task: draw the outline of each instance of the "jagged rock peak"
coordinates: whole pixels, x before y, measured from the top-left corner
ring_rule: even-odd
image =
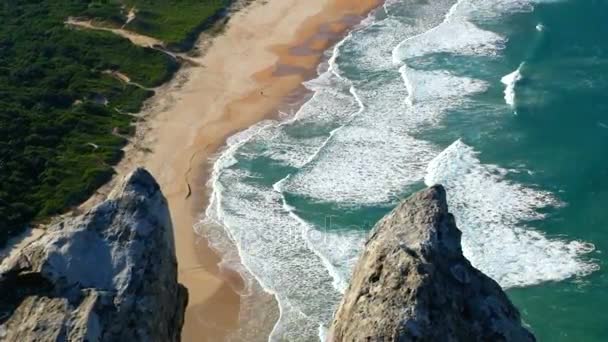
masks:
[[[119,183],[105,201],[83,215],[69,217],[61,222],[51,225],[43,235],[0,266],[0,341],[179,341],[187,298],[187,290],[177,282],[177,268],[171,220],[166,200],[154,178],[145,169],[137,169]]]
[[[495,341],[535,341],[534,336],[522,325],[519,313],[496,282],[472,266],[462,253],[461,242],[461,231],[457,228],[454,218],[448,211],[445,189],[437,185],[414,194],[376,224],[354,271],[350,285],[335,315],[329,334],[329,341]]]

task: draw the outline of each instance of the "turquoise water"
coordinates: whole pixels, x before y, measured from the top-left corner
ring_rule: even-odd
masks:
[[[608,87],[608,1],[452,0],[426,2],[397,0],[388,2],[327,54],[328,62],[319,68],[319,77],[306,83],[313,95],[296,114],[278,121],[263,122],[231,138],[215,165],[213,181],[214,191],[206,218],[224,227],[230,241],[220,234],[211,235],[213,244],[229,252],[228,242],[237,244],[239,255],[228,256],[227,261],[241,259],[246,272],[277,297],[282,313],[271,337],[276,340],[311,341],[323,335],[370,227],[401,199],[426,185],[441,183],[448,189],[448,202],[463,233],[463,250],[472,263],[500,283],[520,309],[524,319],[541,341],[608,341],[607,314],[601,309],[608,300],[603,290],[606,286],[605,262],[608,191],[608,96],[603,95]]]

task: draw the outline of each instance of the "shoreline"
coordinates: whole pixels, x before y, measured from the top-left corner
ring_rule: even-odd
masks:
[[[205,51],[200,57],[191,57],[199,66],[183,66],[171,81],[157,89],[157,94],[147,102],[141,121],[137,123],[137,132],[125,150],[125,157],[115,168],[117,173],[114,179],[120,178],[137,166],[144,166],[154,175],[168,200],[173,221],[180,282],[188,288],[190,296],[182,337],[182,341],[221,341],[238,329],[241,297],[237,291],[245,286],[239,273],[218,266],[222,259],[207,243],[206,239],[195,234],[194,227],[199,221],[207,206],[209,194],[207,184],[213,164],[212,158],[225,144],[228,137],[262,120],[277,117],[279,108],[292,96],[303,88],[302,82],[314,77],[325,50],[342,38],[346,32],[380,4],[381,0],[365,0],[354,4],[346,0],[313,0],[303,3],[293,0],[270,0],[263,2],[254,2],[230,15],[230,19],[219,35],[212,37],[206,32],[202,33],[194,49]],[[113,180],[79,208],[86,209],[103,199],[114,182]],[[266,341],[273,326],[261,328],[257,333],[256,340]],[[263,301],[273,302],[278,314],[278,306],[273,296],[269,294]]]

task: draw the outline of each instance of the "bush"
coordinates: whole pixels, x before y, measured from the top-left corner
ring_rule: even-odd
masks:
[[[133,134],[132,117],[120,112],[137,112],[153,92],[127,85],[102,72],[108,69],[118,70],[146,87],[154,87],[169,79],[177,68],[176,63],[162,52],[133,46],[128,40],[106,32],[69,29],[63,22],[69,16],[89,16],[102,20],[119,22],[123,20],[120,1],[60,0],[48,1],[12,0],[0,3],[0,116],[0,245],[34,220],[42,220],[81,202],[112,177],[112,166],[122,158],[122,148],[126,142],[124,138],[114,135],[114,129],[123,134]],[[95,103],[94,98],[101,96],[108,100],[107,106]]]

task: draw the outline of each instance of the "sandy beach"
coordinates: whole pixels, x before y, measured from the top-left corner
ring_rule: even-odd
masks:
[[[379,4],[378,0],[349,1],[345,0],[268,0],[253,2],[235,13],[221,33],[212,38],[207,34],[203,34],[197,45],[198,50],[206,52],[199,57],[192,57],[200,66],[185,66],[169,84],[157,89],[157,94],[150,100],[141,116],[136,135],[125,149],[125,157],[116,169],[119,178],[138,166],[144,166],[155,176],[168,200],[174,225],[180,282],[188,288],[190,297],[183,334],[183,341],[220,341],[237,328],[240,298],[235,290],[242,286],[240,277],[234,272],[219,269],[217,265],[221,258],[207,246],[205,239],[196,235],[193,228],[206,208],[208,172],[212,166],[210,159],[223,145],[229,136],[267,118],[276,117],[278,109],[290,95],[302,93],[302,82],[313,77],[324,51],[342,37],[348,29]],[[111,183],[100,190],[83,208],[97,202],[104,197]],[[266,340],[271,327],[260,327],[259,340]]]

